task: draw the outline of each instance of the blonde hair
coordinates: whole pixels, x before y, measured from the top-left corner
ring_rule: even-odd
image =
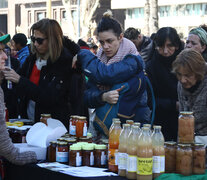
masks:
[[[106,10],[108,11],[104,12],[103,17],[104,17],[107,18],[105,17],[112,18],[113,16],[113,14],[111,10]]]

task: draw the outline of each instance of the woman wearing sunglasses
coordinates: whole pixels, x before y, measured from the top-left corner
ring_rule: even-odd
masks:
[[[44,113],[51,114],[52,118],[58,119],[62,121],[64,125],[68,128],[68,121],[71,111],[71,106],[78,103],[72,103],[79,100],[73,98],[75,97],[71,95],[71,91],[73,91],[74,86],[71,86],[71,79],[74,74],[72,70],[72,57],[79,49],[78,45],[69,42],[69,46],[71,46],[71,51],[64,47],[64,41],[67,40],[63,37],[63,33],[61,28],[57,21],[50,19],[43,19],[35,23],[31,28],[31,50],[32,54],[27,59],[20,70],[19,74],[15,73],[12,69],[4,72],[5,78],[12,81],[12,82],[16,83],[16,88],[18,95],[20,95],[22,101],[21,104],[21,117],[26,118],[32,119],[36,122],[40,120],[40,115]]]

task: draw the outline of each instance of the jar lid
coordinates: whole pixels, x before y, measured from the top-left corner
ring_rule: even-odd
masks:
[[[156,129],[161,129],[161,126],[157,125],[154,125],[153,128]]]
[[[147,127],[151,128],[151,124],[143,124],[143,127]]]
[[[47,118],[52,116],[50,115],[52,114],[41,114],[41,117],[47,117]]]
[[[50,144],[57,144],[57,141],[51,141]]]
[[[191,111],[181,111],[180,114],[183,115],[193,115],[193,112]]]
[[[102,144],[99,144],[95,146],[95,149],[105,150],[106,149],[106,145]]]
[[[179,143],[178,146],[183,147],[191,147],[191,144],[185,144]]]
[[[75,144],[71,146],[70,145],[70,150],[81,150],[81,146],[80,146],[76,144]]]
[[[66,138],[65,141],[68,142],[72,142],[72,143],[76,142],[76,139],[72,138]]]
[[[135,126],[139,126],[140,128],[141,123],[136,122],[135,121],[133,125]]]
[[[192,146],[197,147],[204,147],[206,145],[202,143],[195,143],[193,144],[192,145]]]
[[[62,137],[57,139],[59,141],[65,141],[67,139]]]
[[[130,124],[124,124],[121,126],[126,127],[130,127]]]
[[[61,145],[67,145],[67,142],[60,141],[56,144]]]
[[[90,138],[92,137],[92,133],[87,133],[87,137]]]
[[[176,142],[172,141],[171,141],[167,141],[163,143],[166,145],[173,145],[171,146],[176,145]]]
[[[94,150],[94,145],[92,144],[85,144],[87,145],[83,145],[82,148],[84,150]]]

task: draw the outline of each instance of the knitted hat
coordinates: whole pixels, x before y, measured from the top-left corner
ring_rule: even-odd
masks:
[[[195,28],[190,31],[189,34],[192,34],[197,35],[204,44],[207,45],[207,33],[203,28],[197,27],[199,28]]]
[[[0,43],[6,44],[7,43],[10,41],[10,34],[7,34],[0,37]]]

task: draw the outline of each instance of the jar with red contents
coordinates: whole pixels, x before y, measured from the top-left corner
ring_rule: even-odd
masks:
[[[76,137],[80,137],[78,138],[83,137],[87,137],[87,122],[86,117],[82,116],[78,117],[78,118],[76,122]]]
[[[68,143],[66,142],[59,142],[57,143],[56,152],[56,162],[65,163],[69,162],[68,161],[68,151],[69,153],[68,147]]]
[[[72,136],[76,136],[76,123],[78,116],[72,115],[70,117],[69,130],[69,134]]]

